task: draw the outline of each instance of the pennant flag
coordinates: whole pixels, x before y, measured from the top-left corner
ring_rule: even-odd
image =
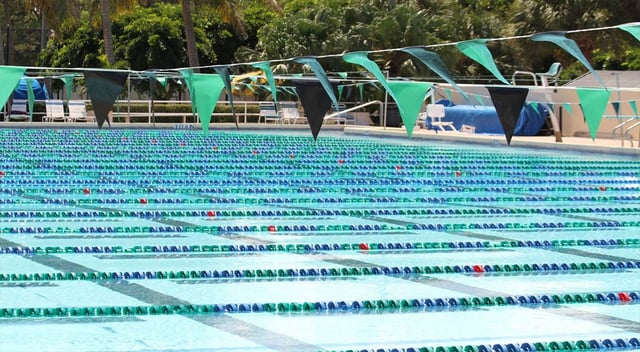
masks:
[[[600,77],[595,71],[589,62],[584,56],[576,42],[571,39],[565,37],[564,32],[549,32],[545,33],[534,34],[530,39],[534,41],[539,41],[550,42],[555,44],[563,49],[573,56],[586,67],[603,86],[606,86]]]
[[[640,24],[636,22],[637,23],[624,24],[617,27],[620,29],[626,31],[631,34],[638,40],[640,41]]]
[[[294,84],[301,102],[310,127],[314,140],[316,140],[323,123],[324,117],[329,109],[331,108],[332,100],[328,94],[326,89],[321,82],[309,80],[293,80]]]
[[[449,89],[445,90],[445,93],[449,102],[453,102],[451,92],[451,90],[447,90]],[[435,103],[434,101],[433,103]]]
[[[376,77],[381,84],[389,93],[398,105],[399,110],[409,137],[411,137],[419,111],[421,107],[427,91],[433,85],[423,82],[401,81],[397,81],[393,83],[387,81],[382,73],[376,63],[369,59],[366,52],[354,52],[343,55],[343,60],[350,63],[360,65]],[[416,104],[418,104],[416,111]]]
[[[71,99],[71,97],[73,86],[74,79],[76,75],[77,74],[66,74],[60,77],[60,78],[63,82],[65,86],[66,90],[66,97],[67,101]]]
[[[508,146],[510,143],[522,109],[529,91],[527,88],[503,87],[487,87],[496,110],[499,119],[503,128]]]
[[[576,90],[592,139],[595,140],[601,119],[605,111],[607,103],[611,94],[610,90],[593,88],[576,88]]]
[[[454,81],[451,75],[446,66],[440,57],[436,53],[428,51],[423,48],[419,47],[413,47],[409,48],[405,48],[400,50],[407,53],[416,58],[424,64],[432,71],[442,78],[458,91],[467,101],[473,105],[472,101],[470,99],[467,95]]]
[[[511,85],[503,76],[500,72],[495,63],[492,55],[486,45],[488,39],[476,39],[457,43],[456,46],[462,53],[480,64],[492,73],[497,78],[507,85]]]
[[[632,100],[632,101],[629,102],[630,105],[635,114],[636,117],[638,117],[638,112],[636,102]]]
[[[268,62],[261,62],[253,65],[253,67],[259,68],[262,69],[266,77],[269,84],[273,99],[277,106],[277,90],[273,75],[273,73],[270,67],[270,63]]]
[[[337,87],[338,91],[338,101],[341,101],[344,88],[344,86],[342,85],[340,85]]]
[[[384,75],[380,70],[377,64],[371,60],[367,56],[367,52],[359,51],[361,52],[356,52],[348,53],[343,55],[343,60],[346,62],[358,65],[363,67],[375,77],[383,86],[387,90],[391,93],[391,91]]]
[[[196,107],[196,102],[195,91],[193,88],[193,77],[194,73],[192,69],[185,69],[179,71],[183,77],[189,91],[190,92],[191,104],[192,115],[195,121]]]
[[[363,95],[364,84],[361,83],[357,85],[358,89],[359,89],[360,101],[361,102],[365,101],[364,100]]]
[[[232,90],[230,74],[228,66],[223,66],[221,67],[216,67],[214,68],[216,72],[222,79],[225,85],[227,92],[227,96],[229,100],[230,105],[233,117],[237,130],[239,130],[238,121],[233,100],[233,92]]]
[[[4,106],[11,95],[20,81],[26,70],[27,69],[22,67],[6,66],[0,66],[0,81],[3,82],[0,86],[0,103]]]
[[[393,96],[397,97],[396,102],[399,108],[401,117],[406,129],[408,137],[411,137],[414,128],[428,90],[432,87],[432,83],[409,81],[389,81],[388,84],[393,92]]]
[[[150,99],[151,121],[152,119],[154,126],[155,124],[155,117],[154,100],[155,86],[158,79],[155,73],[153,72],[146,72],[146,75],[149,79]]]
[[[89,95],[95,113],[95,117],[100,129],[106,120],[109,125],[108,118],[108,114],[111,110],[115,101],[120,94],[126,82],[128,76],[128,72],[110,71],[100,71],[86,70],[84,73],[88,95]]]
[[[222,91],[225,86],[224,80],[219,75],[194,73],[192,76],[192,88],[191,95],[196,97],[195,102],[192,99],[192,104],[196,105],[196,110],[200,119],[204,133],[208,132],[211,116]]]
[[[333,103],[338,107],[338,101],[335,95],[333,85],[331,84],[325,71],[323,68],[315,58],[307,57],[300,57],[293,60],[296,62],[307,65],[311,68],[320,82]]]
[[[28,78],[26,79],[27,87],[28,105],[29,111],[29,117],[31,122],[33,119],[33,111],[34,107],[35,97],[33,89],[33,84],[36,80],[32,78]]]
[[[613,102],[611,103],[617,117],[620,113],[620,102]]]
[[[562,105],[567,111],[571,113],[572,111],[572,105],[568,103],[563,103]]]
[[[346,79],[348,75],[346,72],[337,72],[338,75],[344,79]]]

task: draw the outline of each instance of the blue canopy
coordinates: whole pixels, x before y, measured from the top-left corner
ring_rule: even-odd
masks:
[[[46,89],[46,86],[42,84],[39,81],[35,80],[32,83],[32,87],[35,98],[35,100],[46,100],[49,98],[48,93]],[[27,80],[23,78],[19,82],[14,92],[14,99],[21,99],[26,100],[28,99],[27,86]]]

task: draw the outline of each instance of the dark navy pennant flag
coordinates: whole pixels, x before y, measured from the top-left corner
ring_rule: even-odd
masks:
[[[232,113],[236,127],[239,131],[238,121],[234,105],[233,98],[233,94],[230,76],[230,72],[229,71],[228,66],[223,66],[221,67],[215,67],[214,69],[218,75],[222,78],[226,88],[227,94],[231,108]]]
[[[129,73],[120,71],[100,71],[88,70],[84,72],[88,94],[92,103],[98,127],[101,128],[106,120],[108,123],[108,115],[112,108],[114,103],[121,92],[125,84]]]
[[[527,88],[503,87],[487,87],[491,97],[492,102],[496,109],[497,114],[503,128],[508,146],[510,144],[513,134],[529,91]]]
[[[293,80],[299,98],[300,98],[304,111],[309,123],[314,140],[316,140],[323,123],[324,117],[329,109],[331,108],[332,100],[319,80]]]

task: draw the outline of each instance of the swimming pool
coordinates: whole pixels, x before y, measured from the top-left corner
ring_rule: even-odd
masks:
[[[571,154],[513,148],[335,136],[314,140],[296,132],[210,132],[159,130],[121,130],[25,129],[0,131],[0,335],[2,350],[77,351],[410,351],[450,352],[585,349],[640,349],[640,275],[640,160],[610,155]]]

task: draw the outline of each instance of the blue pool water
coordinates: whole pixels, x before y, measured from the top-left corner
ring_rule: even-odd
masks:
[[[313,141],[309,136],[292,132],[219,132],[128,130],[25,129],[0,131],[0,351],[354,351],[505,352],[577,349],[640,349],[640,160],[629,157],[394,139],[389,140],[332,135]]]

